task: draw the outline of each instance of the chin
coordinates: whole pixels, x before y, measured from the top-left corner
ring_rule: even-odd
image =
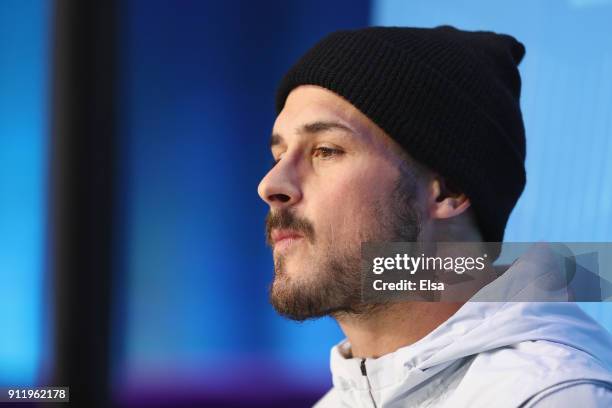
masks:
[[[274,257],[274,262],[277,270],[277,274],[282,276],[283,275],[294,277],[303,276],[309,276],[309,269],[296,254],[285,254]],[[278,270],[283,271],[278,274]]]

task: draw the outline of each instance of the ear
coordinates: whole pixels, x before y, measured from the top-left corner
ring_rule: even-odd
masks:
[[[457,192],[449,186],[446,180],[439,176],[437,176],[432,179],[430,186],[428,204],[430,217],[433,219],[444,219],[454,217],[461,214],[467,210],[471,205],[469,198],[463,193]]]

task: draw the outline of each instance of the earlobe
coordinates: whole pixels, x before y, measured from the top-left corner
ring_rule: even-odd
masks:
[[[471,203],[468,197],[463,193],[451,191],[446,185],[445,181],[442,179],[437,177],[432,180],[431,186],[430,205],[430,217],[433,219],[441,219],[450,218],[461,214],[467,210],[470,207]]]

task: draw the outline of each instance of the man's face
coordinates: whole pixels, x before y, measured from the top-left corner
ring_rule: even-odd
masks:
[[[267,239],[273,250],[275,274],[270,293],[271,302],[278,312],[292,319],[300,320],[332,314],[350,313],[357,314],[367,313],[372,308],[361,303],[361,280],[360,273],[361,241],[416,241],[419,233],[419,220],[423,214],[417,178],[398,152],[399,146],[369,119],[344,99],[332,92],[317,86],[309,85],[295,88],[287,98],[284,108],[275,121],[271,143],[272,154],[276,163],[260,183],[257,193],[271,207],[266,222]]]

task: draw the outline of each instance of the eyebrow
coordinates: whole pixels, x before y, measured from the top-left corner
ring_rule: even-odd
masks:
[[[342,124],[337,122],[327,121],[317,121],[309,123],[303,125],[297,130],[298,134],[315,134],[324,132],[332,130],[340,130],[349,132],[353,134],[353,130],[346,126]],[[279,134],[273,133],[270,139],[270,147],[272,147],[282,143],[284,138]]]

